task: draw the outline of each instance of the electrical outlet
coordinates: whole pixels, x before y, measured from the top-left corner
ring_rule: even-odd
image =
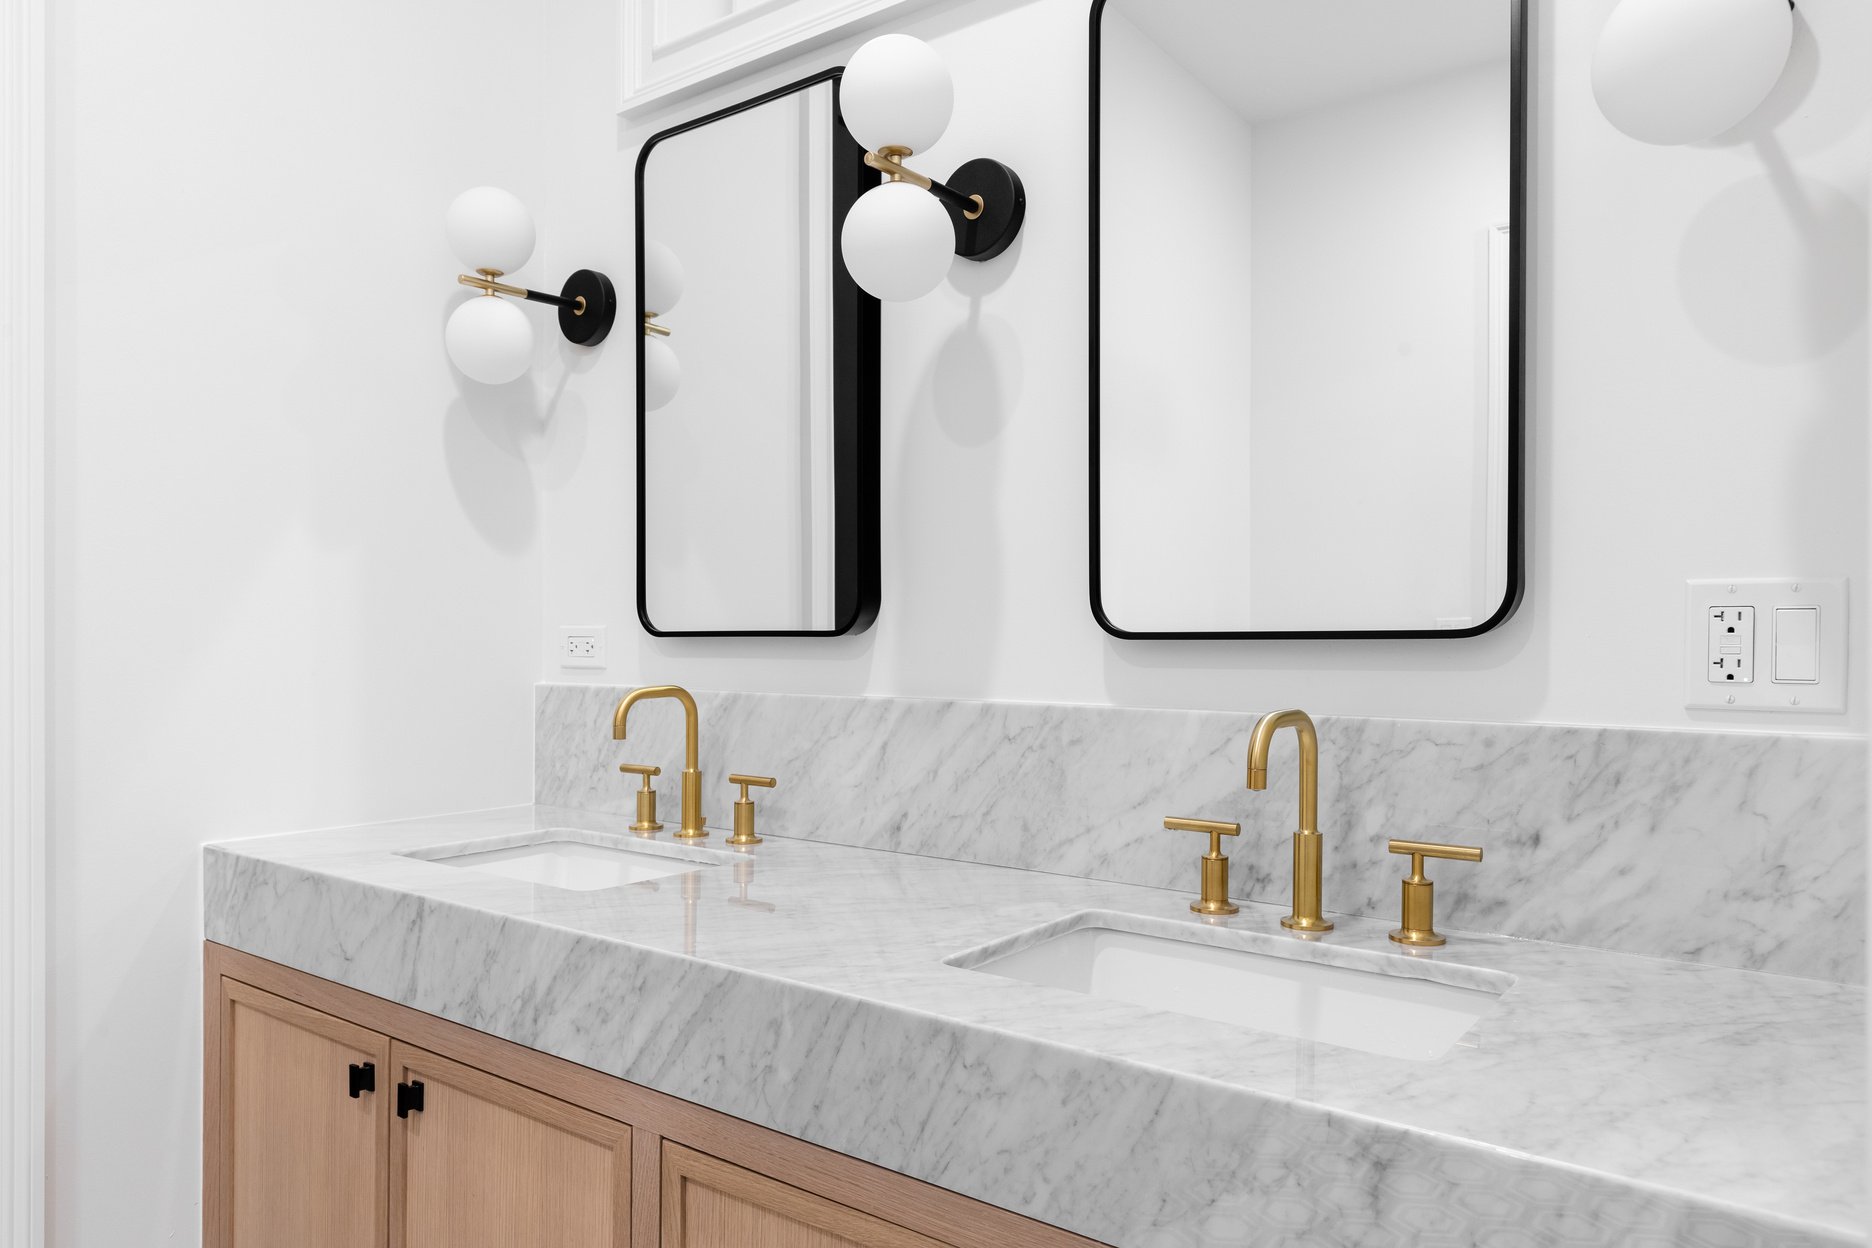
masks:
[[[559,626],[559,664],[562,668],[585,669],[602,669],[607,666],[605,630],[604,626]]]
[[[1755,610],[1751,605],[1710,607],[1707,613],[1709,630],[1707,654],[1706,678],[1710,683],[1721,684],[1729,683],[1752,684],[1755,678]]]
[[[1840,578],[1724,579],[1687,581],[1684,685],[1686,706],[1696,709],[1798,712],[1840,712],[1845,709],[1848,642],[1848,583]]]

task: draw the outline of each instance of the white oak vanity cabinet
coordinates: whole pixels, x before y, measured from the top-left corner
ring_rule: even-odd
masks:
[[[944,1248],[1099,1248],[1092,1241],[755,1125],[210,942],[205,947],[204,1248]]]

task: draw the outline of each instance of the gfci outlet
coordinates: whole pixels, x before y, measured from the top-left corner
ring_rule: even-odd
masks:
[[[601,626],[559,626],[559,665],[563,668],[602,669],[607,666],[605,636],[605,628]]]
[[[1842,578],[1733,579],[1687,581],[1684,669],[1685,703],[1690,708],[1741,711],[1840,712],[1845,709],[1848,644],[1848,582]]]

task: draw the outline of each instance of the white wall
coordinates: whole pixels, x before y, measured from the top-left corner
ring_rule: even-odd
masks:
[[[50,1241],[57,1248],[195,1243],[199,1223],[200,937],[197,846],[206,839],[528,801],[542,518],[534,457],[577,429],[576,398],[542,426],[532,385],[469,392],[445,362],[441,325],[460,292],[439,224],[453,193],[482,181],[502,183],[544,208],[537,139],[547,119],[530,85],[544,69],[533,10],[489,0],[277,6],[75,0],[52,7],[52,647]],[[541,387],[563,382],[556,351],[542,346]]]
[[[1688,713],[1680,706],[1683,580],[1708,575],[1847,574],[1865,589],[1865,164],[1872,13],[1856,0],[1804,0],[1794,65],[1750,138],[1661,150],[1622,137],[1597,114],[1588,85],[1592,44],[1613,0],[1536,4],[1527,600],[1513,621],[1478,640],[1396,642],[1134,643],[1099,632],[1086,606],[1085,2],[977,0],[903,23],[944,50],[958,80],[956,119],[924,163],[939,173],[978,153],[1010,161],[1026,178],[1030,207],[1023,239],[995,263],[958,263],[945,290],[884,314],[884,610],[871,633],[830,643],[634,639],[630,554],[631,407],[625,352],[614,352],[574,384],[586,416],[555,451],[543,510],[545,611],[539,622],[541,674],[559,680],[548,633],[556,622],[608,621],[619,630],[606,680],[668,679],[708,688],[988,697],[1134,705],[1256,708],[1292,702],[1324,713],[1857,732],[1866,726],[1863,672],[1846,717]],[[609,0],[571,0],[552,6],[549,45],[562,64],[550,138],[561,241],[620,266],[629,254],[629,164],[637,144],[655,128],[843,58],[858,39],[640,120],[602,115],[612,96]]]
[[[1252,384],[1252,202],[1257,169],[1250,123],[1113,5],[1106,10],[1102,54],[1106,72],[1101,113],[1102,205],[1108,241],[1101,270],[1101,598],[1108,620],[1129,632],[1240,629],[1251,608],[1254,571],[1265,552],[1255,545],[1248,486],[1253,456],[1249,395]],[[1201,195],[1166,193],[1169,188],[1204,187]]]
[[[1489,471],[1489,232],[1510,217],[1510,80],[1505,61],[1258,122],[1254,128],[1257,170],[1251,212],[1255,254],[1253,368],[1249,402],[1255,448],[1244,493],[1258,532],[1280,533],[1305,516],[1307,541],[1269,541],[1255,562],[1250,615],[1235,614],[1234,629],[1430,629],[1481,623],[1500,605],[1500,596],[1483,606],[1480,553],[1486,539],[1483,489]],[[1503,560],[1504,532],[1491,555]]]

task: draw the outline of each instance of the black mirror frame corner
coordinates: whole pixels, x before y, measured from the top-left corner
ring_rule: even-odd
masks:
[[[879,403],[881,377],[880,302],[857,286],[834,246],[834,513],[836,518],[834,592],[837,627],[821,630],[678,630],[659,628],[652,620],[647,599],[646,557],[646,416],[644,385],[644,333],[635,333],[636,479],[636,605],[640,627],[655,637],[835,637],[863,633],[875,622],[881,606],[880,474]],[[838,104],[843,69],[840,65],[658,132],[644,142],[635,165],[634,319],[641,319],[644,306],[645,176],[649,157],[658,143],[826,82],[833,87],[834,141],[848,157],[834,161],[834,238],[855,200],[877,182],[877,175],[863,166],[863,148],[848,133]]]
[[[1510,268],[1514,284],[1509,306],[1507,484],[1507,573],[1503,602],[1485,622],[1463,629],[1429,630],[1210,631],[1171,632],[1127,630],[1114,622],[1103,608],[1101,582],[1099,416],[1100,412],[1100,107],[1101,21],[1108,0],[1092,0],[1089,11],[1088,160],[1088,271],[1089,603],[1093,617],[1106,633],[1123,640],[1219,640],[1454,639],[1475,637],[1501,626],[1520,607],[1525,591],[1525,364],[1528,291],[1528,157],[1530,130],[1529,9],[1534,0],[1508,0],[1511,18],[1510,185]]]

